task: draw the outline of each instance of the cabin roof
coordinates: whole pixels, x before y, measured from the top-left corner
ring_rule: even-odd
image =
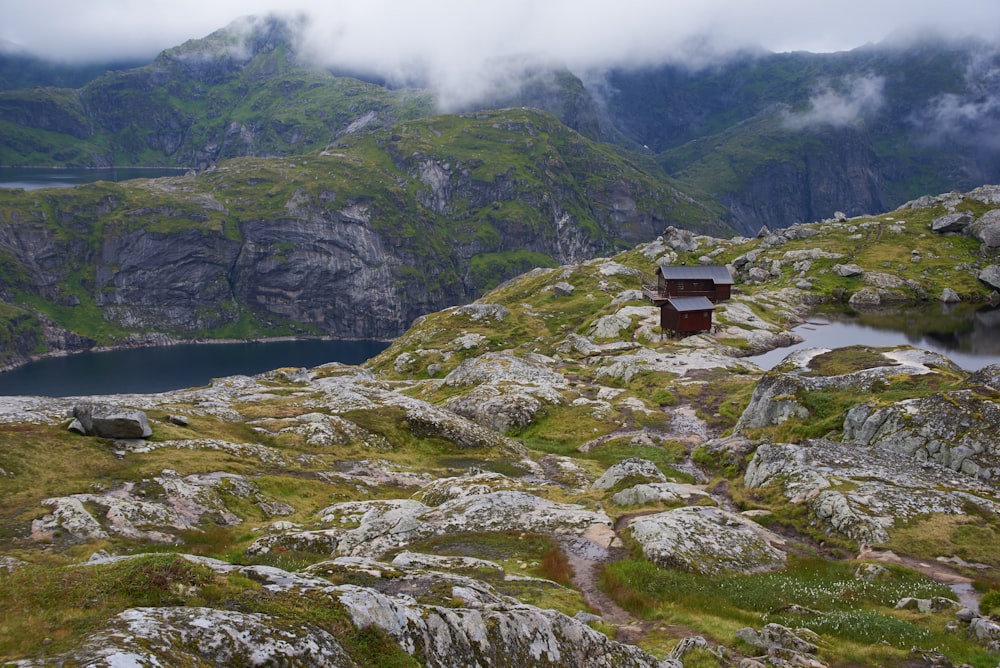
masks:
[[[665,265],[658,266],[657,273],[667,280],[712,280],[715,285],[732,285],[734,281],[727,267],[722,265]]]
[[[672,308],[679,312],[688,312],[714,310],[715,306],[707,297],[701,296],[693,297],[672,297],[666,300]]]

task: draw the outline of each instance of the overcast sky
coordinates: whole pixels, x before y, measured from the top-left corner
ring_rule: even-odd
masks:
[[[30,51],[66,59],[99,59],[122,56],[152,56],[187,39],[202,37],[243,15],[299,9],[315,17],[316,30],[345,41],[343,48],[378,54],[409,56],[416,52],[470,54],[477,58],[523,52],[544,53],[569,63],[608,59],[623,60],[669,54],[686,40],[710,35],[724,45],[759,45],[773,51],[803,50],[818,51],[844,50],[882,39],[895,32],[931,27],[959,33],[992,31],[994,37],[1000,30],[1000,3],[995,0],[705,0],[507,0],[487,3],[475,0],[169,0],[0,0],[0,37]]]

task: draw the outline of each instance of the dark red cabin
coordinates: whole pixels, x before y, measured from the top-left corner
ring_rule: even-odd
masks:
[[[727,267],[718,265],[677,266],[669,265],[661,265],[656,269],[657,283],[657,293],[661,298],[670,297],[705,297],[714,302],[725,301],[730,298],[733,280]]]
[[[712,330],[712,313],[715,307],[713,303],[705,296],[697,297],[676,297],[668,298],[661,306],[661,312],[660,325],[662,330],[682,334],[688,334]]]

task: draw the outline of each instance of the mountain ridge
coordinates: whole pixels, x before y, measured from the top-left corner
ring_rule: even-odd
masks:
[[[852,216],[882,211],[929,192],[964,190],[1000,180],[1000,161],[990,139],[998,123],[994,109],[1000,86],[994,75],[997,49],[980,41],[922,41],[915,46],[877,45],[834,54],[748,53],[698,69],[673,64],[581,74],[525,59],[520,79],[460,111],[489,107],[530,106],[545,109],[591,139],[615,143],[630,151],[656,157],[686,192],[710,206],[723,205],[730,211],[729,223],[745,233],[830,217],[839,209]],[[291,155],[320,149],[345,132],[362,132],[437,113],[433,91],[388,87],[375,75],[367,82],[311,67],[295,52],[295,25],[272,17],[238,22],[207,37],[167,50],[143,68],[109,73],[74,92],[46,89],[0,92],[0,125],[6,140],[0,150],[1,164],[70,164],[100,166],[115,164],[162,164],[205,167],[222,158],[243,155]],[[742,165],[739,181],[713,176],[687,143],[705,141]],[[766,135],[745,134],[772,116]],[[790,154],[786,142],[802,149]],[[851,150],[841,151],[844,138]]]

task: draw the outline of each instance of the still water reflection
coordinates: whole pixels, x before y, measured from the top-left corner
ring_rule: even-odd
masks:
[[[934,351],[944,355],[966,370],[977,370],[987,365],[1000,363],[1000,309],[976,307],[971,305],[947,306],[935,303],[924,306],[862,313],[828,313],[809,318],[809,322],[793,330],[805,339],[803,343],[775,350],[749,359],[763,368],[770,369],[792,351],[807,347],[837,348],[853,345],[866,345],[884,347],[907,345]]]
[[[188,344],[173,346],[119,350],[48,358],[0,374],[0,395],[74,396],[128,393],[152,393],[205,385],[213,378],[235,375],[251,375],[282,367],[311,367],[334,361],[349,364],[358,364],[381,352],[389,344],[376,341],[343,341],[303,340],[225,344]]]

